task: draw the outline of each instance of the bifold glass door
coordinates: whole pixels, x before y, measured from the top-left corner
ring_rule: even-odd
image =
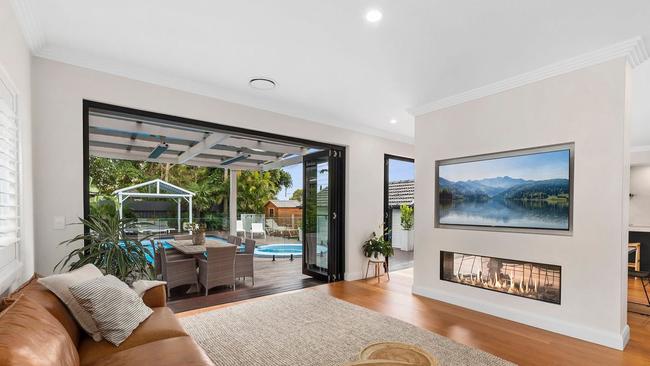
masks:
[[[343,279],[343,229],[344,223],[341,208],[343,207],[344,163],[343,150],[326,150],[306,155],[303,160],[303,177],[304,181],[303,198],[303,273],[315,277],[330,281]]]

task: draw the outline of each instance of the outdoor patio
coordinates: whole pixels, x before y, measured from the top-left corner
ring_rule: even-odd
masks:
[[[262,296],[286,291],[290,291],[313,286],[324,283],[302,274],[302,261],[300,257],[291,261],[287,258],[278,259],[274,261],[270,258],[260,258],[254,257],[255,283],[254,287],[250,278],[236,280],[236,290],[223,286],[211,289],[206,297],[202,292],[187,293],[191,286],[181,286],[173,290],[169,299],[169,306],[176,312],[184,311]]]

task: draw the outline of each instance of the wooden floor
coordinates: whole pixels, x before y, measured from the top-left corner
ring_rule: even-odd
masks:
[[[632,313],[628,314],[628,323],[631,329],[631,339],[625,351],[619,351],[524,325],[411,294],[412,269],[392,272],[390,282],[384,278],[379,284],[375,279],[353,281],[349,282],[345,281],[313,287],[302,291],[321,291],[335,297],[405,321],[473,347],[478,348],[520,365],[650,365],[650,317]],[[218,308],[212,307],[178,315],[185,316]],[[230,304],[217,307],[233,306]]]
[[[643,289],[643,285],[642,284],[641,279],[634,277],[628,277],[628,302],[636,303],[638,304],[649,305]],[[646,285],[646,290],[650,293],[650,285]]]

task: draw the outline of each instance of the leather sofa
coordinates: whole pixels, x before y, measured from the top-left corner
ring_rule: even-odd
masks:
[[[159,366],[177,365],[198,366],[214,365],[204,352],[184,330],[172,311],[166,305],[166,292],[164,286],[153,287],[143,295],[143,301],[153,310],[153,314],[146,320],[118,347],[105,341],[95,342],[82,330],[66,307],[54,294],[33,279],[5,300],[5,307],[0,314],[0,365],[41,366],[104,366],[108,365],[127,366],[131,365],[138,366],[152,365]]]

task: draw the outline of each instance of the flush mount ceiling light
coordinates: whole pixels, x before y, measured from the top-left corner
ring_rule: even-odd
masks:
[[[396,124],[397,122],[397,120],[396,119],[392,119],[388,122],[391,124]]]
[[[374,23],[379,21],[382,19],[383,15],[378,9],[372,9],[367,12],[365,17],[368,22]]]
[[[276,87],[276,85],[277,85],[275,81],[269,78],[264,78],[260,77],[258,78],[253,78],[249,80],[249,84],[252,88],[260,90],[270,90]]]

